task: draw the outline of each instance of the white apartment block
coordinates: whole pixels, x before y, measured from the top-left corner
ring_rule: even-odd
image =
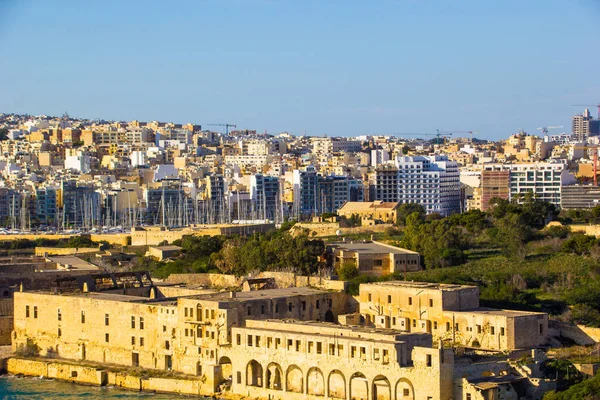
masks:
[[[484,166],[487,168],[492,166],[497,169],[510,171],[510,199],[517,199],[529,192],[533,193],[536,199],[560,206],[561,202],[561,186],[575,183],[575,178],[567,169],[565,163],[559,162],[554,163],[546,162],[538,162],[536,163],[502,164]]]
[[[313,153],[318,154],[330,154],[336,152],[358,152],[362,150],[362,142],[354,140],[350,140],[343,138],[313,138],[311,139],[313,146]]]
[[[449,161],[447,156],[418,156],[410,157],[400,156],[396,158],[394,167],[389,164],[383,165],[376,170],[375,199],[386,202],[417,203],[422,205],[428,214],[433,213],[438,213],[445,216],[461,211],[460,200],[460,175],[457,163],[453,161]]]

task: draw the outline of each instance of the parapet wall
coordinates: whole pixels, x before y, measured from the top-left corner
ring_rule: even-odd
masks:
[[[335,290],[342,291],[346,290],[347,284],[345,281],[332,280],[323,278],[318,276],[303,276],[288,272],[264,271],[253,278],[273,278],[279,288],[312,286],[327,290]],[[242,285],[245,279],[244,277],[235,277],[234,275],[212,274],[172,274],[165,280],[169,283],[195,285],[210,287],[233,287]]]
[[[307,229],[310,237],[319,237],[336,236],[339,230],[341,235],[366,233],[375,232],[383,232],[387,229],[394,226],[391,224],[381,224],[348,228],[341,228],[339,223],[335,222],[322,222],[318,223],[297,223],[292,227],[291,232],[293,236],[301,235],[303,229]]]
[[[56,255],[71,255],[80,254],[95,253],[100,251],[98,247],[92,248],[69,248],[47,247],[35,247],[35,256]]]

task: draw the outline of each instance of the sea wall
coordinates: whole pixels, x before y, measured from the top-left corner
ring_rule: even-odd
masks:
[[[130,390],[193,395],[210,396],[214,394],[214,388],[210,386],[211,380],[199,377],[153,377],[147,376],[141,371],[137,370],[135,374],[108,370],[100,366],[81,365],[74,363],[57,360],[46,360],[19,358],[10,358],[7,362],[7,373],[16,374],[54,379],[87,385],[102,386],[108,385]]]

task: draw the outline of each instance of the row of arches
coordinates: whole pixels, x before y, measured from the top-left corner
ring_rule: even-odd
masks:
[[[269,363],[265,369],[257,360],[251,360],[246,366],[246,385],[274,390],[340,399],[345,400],[414,400],[414,389],[412,383],[407,378],[400,378],[393,386],[385,375],[377,375],[371,382],[361,372],[356,372],[347,378],[340,370],[334,369],[325,375],[319,367],[311,367],[304,373],[298,365],[291,365],[285,370],[278,364],[274,362]]]

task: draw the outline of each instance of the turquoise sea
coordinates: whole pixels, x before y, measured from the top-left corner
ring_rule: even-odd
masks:
[[[67,399],[108,400],[112,399],[133,400],[141,399],[146,400],[161,400],[183,399],[199,398],[177,395],[169,395],[134,392],[112,387],[97,387],[76,385],[71,383],[39,378],[7,376],[0,376],[0,400],[19,400],[26,399],[30,400],[53,399]]]

